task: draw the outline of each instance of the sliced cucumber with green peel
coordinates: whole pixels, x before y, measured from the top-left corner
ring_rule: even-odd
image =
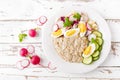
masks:
[[[97,36],[96,41],[100,46],[103,44],[104,40],[102,38],[98,37]]]
[[[98,60],[100,56],[96,56],[98,57],[93,57],[93,61],[94,61]]]
[[[94,44],[95,48],[95,49],[94,53],[90,56],[86,58],[83,58],[83,59],[82,63],[88,65],[97,60],[100,58],[100,55],[104,41],[102,37],[102,33],[101,32],[96,30],[97,31],[93,31],[92,34],[93,34],[97,37],[95,39],[93,38],[90,40],[89,45],[92,44]]]
[[[96,57],[100,55],[100,52],[98,50],[96,51],[92,54],[92,57]]]
[[[94,42],[95,46],[96,46],[96,50],[100,49],[99,48],[99,47],[98,43]]]
[[[98,31],[93,31],[93,34],[97,35],[95,36],[98,37],[102,37],[102,33]]]
[[[100,46],[98,50],[101,52],[102,48],[102,46]]]
[[[82,63],[88,65],[92,63],[93,62],[92,57],[93,56],[88,56],[90,57],[84,58],[83,59]]]

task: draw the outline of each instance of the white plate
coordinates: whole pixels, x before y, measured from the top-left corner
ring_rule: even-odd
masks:
[[[97,68],[100,64],[104,62],[104,61],[107,57],[109,53],[111,44],[111,36],[109,28],[105,20],[94,11],[90,8],[86,7],[69,7],[67,8],[63,8],[58,11],[58,13],[57,11],[55,15],[51,16],[51,20],[50,18],[44,27],[42,31],[42,42],[43,50],[45,54],[48,58],[50,60],[56,64],[59,71],[70,73],[86,73],[91,71]],[[103,48],[101,53],[100,58],[99,60],[89,65],[85,65],[81,63],[72,63],[66,62],[61,58],[60,58],[55,49],[53,43],[52,39],[51,34],[53,28],[52,28],[57,18],[61,17],[59,16],[63,16],[67,15],[67,14],[72,12],[73,11],[80,12],[84,12],[88,14],[88,15],[92,20],[96,21],[99,26],[99,30],[101,31],[103,35],[104,43]]]

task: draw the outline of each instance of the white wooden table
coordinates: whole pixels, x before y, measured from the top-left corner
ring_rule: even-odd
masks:
[[[120,5],[120,1],[118,0],[96,0],[89,2],[82,2],[79,0],[73,0],[69,1],[59,0],[56,1],[52,0],[0,0],[0,80],[49,80],[111,80],[116,78],[120,80],[120,31],[120,9],[119,11]],[[42,51],[41,40],[41,36],[37,38],[33,39],[29,38],[29,37],[22,42],[24,43],[20,43],[18,40],[18,35],[21,31],[28,30],[32,28],[36,27],[35,20],[42,15],[44,15],[48,17],[49,20],[50,15],[54,15],[56,10],[59,8],[65,7],[66,5],[79,6],[84,5],[92,7],[95,10],[106,20],[108,24],[111,31],[112,39],[112,44],[110,53],[108,57],[103,64],[98,67],[98,68],[91,72],[86,74],[73,74],[63,73],[56,70],[50,70],[45,68],[41,68],[37,66],[30,66],[29,68],[22,70],[18,70],[15,66],[15,65],[17,61],[22,59],[19,55],[19,50],[21,47],[25,47],[28,45],[34,45],[36,50],[36,53],[40,55],[41,56],[43,60],[42,64],[46,65],[50,62],[49,61],[46,57]],[[55,65],[51,63],[52,66],[56,66]]]

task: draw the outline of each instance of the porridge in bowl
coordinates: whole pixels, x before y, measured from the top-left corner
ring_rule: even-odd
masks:
[[[56,38],[52,41],[54,41],[55,49],[56,49],[58,53],[61,57],[62,58],[67,61],[72,62],[81,62],[82,60],[82,53],[87,46],[88,45],[88,41],[86,37],[79,37],[79,35],[77,35],[75,36],[70,38],[66,38],[62,36],[63,37]]]
[[[53,39],[53,42],[56,50],[59,56],[64,60],[68,62],[75,63],[81,63],[81,62],[85,64],[90,64],[94,61],[98,60],[100,56],[100,53],[102,49],[103,43],[102,33],[99,30],[97,23],[91,19],[90,19],[86,13],[82,13],[74,12],[75,13],[70,13],[70,14],[66,16],[62,16],[59,18],[57,20],[53,27],[53,31],[51,35],[52,35]]]

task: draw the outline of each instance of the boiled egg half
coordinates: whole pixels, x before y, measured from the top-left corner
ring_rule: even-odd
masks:
[[[52,32],[51,36],[55,38],[60,37],[62,35],[63,35],[62,29],[58,29],[57,31]]]
[[[80,31],[80,37],[83,37],[85,34],[87,30],[85,23],[86,22],[81,22],[83,21],[79,22],[78,27]]]
[[[89,44],[89,45],[84,51],[82,55],[85,59],[86,58],[92,55],[94,52],[96,48],[95,49],[95,45],[96,44],[93,43]]]
[[[67,38],[75,36],[79,33],[79,29],[77,28],[75,29],[71,29],[67,30],[64,34],[65,37]]]

